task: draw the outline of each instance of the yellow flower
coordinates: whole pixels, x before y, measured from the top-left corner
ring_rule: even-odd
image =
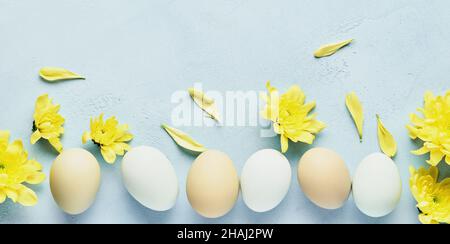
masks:
[[[439,183],[437,181],[439,172],[436,166],[432,166],[427,170],[421,167],[418,171],[414,167],[410,166],[410,175],[411,173],[410,184],[411,192],[418,203],[417,207],[421,212],[418,219],[424,224],[429,224],[450,223],[450,178],[448,178]]]
[[[45,180],[45,175],[41,172],[42,166],[37,161],[28,159],[28,155],[24,148],[21,140],[17,140],[10,144],[9,141],[10,133],[6,131],[0,131],[0,204],[4,202],[7,198],[24,206],[32,206],[37,204],[38,198],[34,192],[22,183],[33,184],[39,184]]]
[[[90,126],[91,132],[84,132],[82,139],[83,144],[90,140],[100,147],[102,155],[106,162],[111,164],[115,162],[117,155],[123,156],[125,152],[130,150],[130,146],[126,143],[133,139],[133,135],[128,132],[129,128],[127,124],[119,125],[119,123],[114,116],[104,121],[103,119],[104,115],[102,114],[97,118],[91,119]]]
[[[411,114],[410,117],[412,125],[407,125],[407,129],[409,130],[409,134],[412,139],[416,139],[418,138],[424,142],[423,147],[418,150],[412,152],[413,154],[422,155],[430,153],[430,159],[426,162],[435,167],[437,165],[445,158],[446,163],[450,165],[450,90],[443,97],[439,96],[435,97],[431,92],[426,92],[424,100],[424,107],[417,110],[422,113],[423,117],[421,117],[415,114]]]
[[[35,109],[33,127],[33,133],[31,137],[31,144],[34,144],[42,138],[48,140],[51,145],[59,152],[61,152],[63,148],[60,138],[64,131],[63,125],[66,120],[58,113],[61,105],[53,104],[51,99],[46,94],[39,97],[36,102]]]
[[[278,90],[270,85],[270,82],[267,82],[268,95],[264,95],[263,98],[266,102],[266,107],[261,113],[262,117],[273,122],[274,124],[274,130],[276,133],[281,135],[281,144],[282,152],[285,153],[288,149],[288,140],[295,142],[303,142],[308,144],[312,144],[315,138],[315,135],[325,128],[325,124],[315,119],[315,115],[307,115],[315,106],[315,102],[312,102],[305,104],[305,96],[303,92],[299,87],[295,85],[290,88],[287,93],[283,94],[280,97]]]

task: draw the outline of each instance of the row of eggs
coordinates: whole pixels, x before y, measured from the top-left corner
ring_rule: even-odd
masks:
[[[223,152],[210,150],[199,155],[192,165],[187,177],[186,188],[188,199],[193,208],[201,215],[208,218],[217,218],[225,215],[234,207],[241,189],[245,204],[255,212],[267,212],[278,206],[288,193],[292,176],[291,167],[286,157],[279,152],[271,149],[266,149],[254,153],[244,165],[240,179],[231,159]],[[304,154],[298,164],[298,181],[305,195],[317,206],[327,209],[337,209],[343,206],[352,191],[356,205],[365,214],[372,217],[382,217],[393,211],[399,202],[402,189],[400,176],[396,165],[390,158],[380,153],[371,154],[360,162],[352,181],[346,164],[338,154],[331,150],[323,148],[314,148]],[[140,203],[146,207],[156,211],[166,211],[174,206],[179,193],[178,180],[172,164],[163,153],[152,147],[141,146],[132,149],[124,156],[121,167],[123,181],[128,192]],[[94,156],[84,149],[71,149],[63,152],[57,157],[51,168],[50,181],[51,192],[57,204],[67,213],[74,215],[82,213],[88,209],[94,201],[100,185],[100,167]]]

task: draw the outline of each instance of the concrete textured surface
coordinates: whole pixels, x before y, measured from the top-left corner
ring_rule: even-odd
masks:
[[[425,165],[425,157],[417,157],[408,152],[418,147],[408,136],[405,127],[409,120],[408,115],[421,105],[426,89],[442,95],[450,86],[450,30],[450,2],[443,0],[432,1],[418,0],[347,0],[343,1],[309,0],[219,0],[215,1],[201,0],[184,1],[178,0],[95,0],[39,0],[0,0],[0,129],[10,130],[13,138],[22,138],[31,156],[43,164],[47,174],[56,155],[46,143],[29,144],[35,98],[47,92],[62,106],[61,112],[67,119],[63,141],[65,148],[82,147],[94,152],[102,165],[102,184],[95,203],[90,210],[79,216],[67,216],[54,204],[47,181],[34,188],[39,197],[39,205],[28,209],[8,202],[0,205],[0,223],[418,223],[415,204],[408,187],[408,165]],[[212,220],[202,218],[191,209],[184,190],[186,176],[194,157],[179,149],[160,127],[160,123],[171,123],[171,111],[176,105],[171,102],[172,93],[188,88],[198,81],[206,90],[225,91],[263,91],[267,79],[283,91],[293,84],[301,85],[309,100],[316,100],[318,117],[329,125],[313,145],[331,148],[342,154],[353,174],[360,160],[368,154],[378,151],[375,114],[379,113],[399,143],[399,153],[395,160],[401,172],[404,191],[398,208],[391,215],[377,219],[369,218],[358,211],[351,197],[342,209],[330,211],[317,208],[305,198],[298,185],[294,174],[289,194],[279,207],[269,213],[259,214],[250,211],[240,197],[234,209],[223,218]],[[130,125],[135,136],[132,146],[147,145],[157,147],[165,153],[175,166],[180,182],[180,196],[174,209],[164,213],[156,213],[141,206],[129,196],[122,184],[120,173],[120,159],[113,167],[103,162],[95,146],[81,146],[81,134],[88,129],[89,118],[102,112],[119,117],[120,121]],[[279,138],[260,138],[258,126],[240,126],[205,127],[191,126],[181,128],[205,144],[229,153],[239,171],[248,157],[257,150],[265,148],[279,148]],[[344,105],[345,93],[356,90],[364,104],[367,119],[363,144],[359,142],[356,131]],[[42,66],[62,66],[81,73],[89,79],[51,84],[41,81],[37,72]],[[332,57],[314,60],[312,53],[319,45],[354,37],[355,42]],[[291,145],[288,156],[294,170],[302,153],[312,147],[303,144]],[[441,164],[442,173],[448,176],[449,171]]]

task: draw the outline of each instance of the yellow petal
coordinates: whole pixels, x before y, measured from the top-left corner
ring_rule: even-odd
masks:
[[[193,88],[189,88],[188,91],[191,97],[198,106],[207,113],[211,116],[211,118],[219,122],[220,120],[220,116],[216,105],[214,99],[211,98],[205,95],[205,93],[199,90]]]
[[[0,204],[1,204],[5,202],[7,196],[5,192],[4,191],[0,189]]]
[[[430,160],[425,161],[432,166],[437,166],[442,160],[444,157],[445,156],[443,152],[442,152],[438,149],[436,150],[432,150],[430,153]]]
[[[380,147],[383,153],[390,157],[394,157],[396,155],[397,151],[397,145],[395,140],[391,133],[386,129],[381,120],[379,116],[380,115],[377,115],[378,129],[378,138]]]
[[[82,143],[85,144],[89,141],[92,140],[91,137],[91,133],[87,132],[85,132],[82,137]]]
[[[38,130],[34,132],[31,137],[31,144],[33,145],[38,141],[40,140],[42,136],[41,135],[41,134]]]
[[[419,217],[419,221],[423,224],[438,224],[437,221],[433,220],[434,219],[430,216],[424,214],[420,214]]]
[[[419,130],[415,127],[410,125],[407,125],[406,127],[409,133],[410,138],[414,140],[417,139]]]
[[[177,129],[170,127],[166,125],[162,125],[162,126],[166,131],[180,147],[187,149],[194,152],[203,152],[207,150],[203,145],[197,142],[190,137],[190,136],[183,132]]]
[[[346,97],[346,105],[353,119],[359,134],[360,141],[362,141],[363,133],[363,127],[364,119],[363,108],[361,103],[355,92],[350,92]]]
[[[33,174],[29,175],[27,179],[26,178],[26,183],[34,185],[42,183],[45,179],[46,177],[44,173],[40,172],[34,172]]]
[[[17,202],[24,206],[33,206],[37,204],[38,200],[37,196],[34,191],[24,186],[20,188],[18,197]]]
[[[48,140],[50,144],[54,147],[54,149],[58,151],[59,153],[62,152],[63,148],[63,146],[59,138],[51,138]]]
[[[8,131],[0,131],[0,149],[1,151],[5,150],[9,142],[10,132]]]
[[[354,39],[350,39],[341,42],[325,45],[321,47],[313,53],[316,58],[318,58],[324,57],[332,55],[338,51],[340,49],[350,44],[353,40]]]
[[[417,155],[423,155],[429,153],[430,151],[428,148],[424,147],[421,148],[417,150],[411,151],[412,154]]]
[[[280,137],[281,143],[282,153],[286,153],[288,150],[288,146],[289,142],[287,137],[283,135],[281,135],[281,139]]]
[[[116,140],[119,142],[127,142],[132,140],[133,139],[133,135],[130,133],[126,132],[123,136]]]
[[[125,151],[129,151],[131,149],[129,145],[125,143],[115,143],[112,147],[116,154],[122,156],[125,154]]]
[[[18,197],[18,193],[17,190],[9,188],[5,188],[7,189],[4,189],[4,191],[9,199],[11,199],[14,203],[17,202]]]
[[[102,147],[101,149],[101,153],[103,157],[107,163],[112,164],[114,163],[117,157],[113,148],[109,147]]]
[[[75,73],[70,71],[63,68],[55,67],[44,67],[39,71],[40,75],[44,80],[53,82],[56,81],[64,80],[79,79],[85,79],[85,78]]]
[[[315,138],[315,136],[311,133],[304,131],[302,132],[301,132],[299,136],[297,137],[299,138],[295,138],[295,141],[299,141],[310,145],[312,144]]]
[[[437,182],[439,174],[439,172],[438,168],[434,166],[430,166],[429,170],[429,174],[434,180],[434,182]]]

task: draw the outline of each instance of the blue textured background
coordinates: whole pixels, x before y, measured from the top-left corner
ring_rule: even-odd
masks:
[[[411,155],[409,151],[418,147],[408,137],[405,127],[409,114],[421,105],[424,92],[430,90],[442,94],[449,88],[450,1],[400,0],[363,1],[287,0],[282,1],[258,0],[173,0],[169,1],[127,0],[0,0],[0,128],[10,130],[13,138],[23,138],[29,153],[43,164],[47,173],[56,154],[43,142],[31,147],[29,141],[35,98],[45,92],[63,106],[61,112],[67,120],[63,142],[66,148],[81,146],[81,133],[88,129],[89,118],[104,112],[108,115],[117,115],[120,121],[128,123],[136,136],[132,146],[144,144],[157,147],[167,154],[177,170],[181,191],[175,209],[165,213],[157,213],[143,208],[128,195],[121,182],[119,163],[110,167],[95,153],[102,165],[102,185],[94,206],[82,216],[70,217],[61,212],[52,199],[47,181],[35,188],[40,200],[37,206],[28,209],[8,202],[0,206],[0,223],[417,223],[417,211],[408,186],[408,168],[410,164],[423,165],[425,159]],[[310,100],[316,100],[318,117],[329,126],[317,139],[315,145],[329,147],[341,153],[353,174],[359,161],[369,153],[378,151],[374,113],[379,113],[399,142],[399,153],[396,160],[402,174],[404,191],[400,204],[393,214],[378,220],[367,217],[358,211],[351,198],[341,210],[329,211],[320,209],[311,204],[302,193],[294,176],[289,194],[278,208],[269,213],[257,214],[250,211],[240,198],[234,210],[221,219],[207,220],[196,214],[188,204],[184,189],[187,172],[194,157],[181,151],[159,127],[162,122],[169,122],[173,106],[169,100],[174,91],[186,89],[195,82],[203,82],[204,88],[221,91],[248,90],[262,90],[267,79],[283,91],[296,82],[304,89]],[[259,148],[279,148],[278,138],[259,138],[259,127],[184,127],[183,129],[208,146],[229,153],[240,171],[246,159]],[[355,89],[364,103],[367,118],[364,143],[360,143],[343,101],[345,94]],[[41,66],[57,66],[66,67],[85,75],[89,80],[49,84],[40,80],[37,73]],[[319,45],[353,37],[356,42],[333,57],[317,60],[311,54]],[[295,173],[297,161],[308,146],[292,144],[288,155]],[[93,146],[86,146],[91,152],[97,152]]]

